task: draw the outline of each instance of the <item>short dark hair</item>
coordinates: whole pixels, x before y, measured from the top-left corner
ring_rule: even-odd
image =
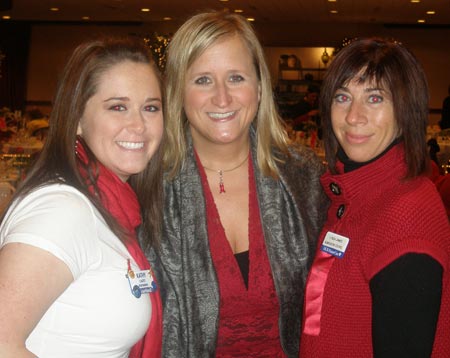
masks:
[[[333,131],[331,123],[331,108],[336,90],[357,77],[361,81],[372,80],[391,92],[395,118],[404,144],[407,169],[406,178],[413,178],[426,172],[428,167],[428,156],[426,144],[426,128],[428,120],[428,105],[429,97],[426,76],[421,65],[414,55],[404,46],[399,42],[377,38],[365,38],[355,40],[338,52],[328,69],[324,79],[319,103],[323,128],[323,135],[326,152],[326,157],[331,171],[334,171],[337,158],[337,150],[339,145]]]

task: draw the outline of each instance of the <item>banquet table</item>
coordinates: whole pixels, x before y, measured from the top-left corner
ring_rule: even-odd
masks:
[[[39,141],[33,141],[35,142],[15,143],[5,143],[3,146],[3,152],[9,154],[18,154],[16,153],[31,154],[36,153],[42,149],[43,143]]]

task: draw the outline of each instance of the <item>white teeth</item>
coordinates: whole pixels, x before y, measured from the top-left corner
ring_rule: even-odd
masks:
[[[129,142],[121,141],[116,143],[118,144],[118,145],[126,149],[139,149],[143,148],[144,144],[143,142]]]
[[[219,113],[215,113],[209,112],[208,115],[213,118],[218,119],[223,119],[231,116],[235,114],[235,111],[231,111],[233,112]]]

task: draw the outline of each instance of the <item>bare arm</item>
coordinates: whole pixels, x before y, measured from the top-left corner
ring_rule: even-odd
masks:
[[[0,250],[0,358],[32,358],[37,357],[25,348],[25,341],[46,311],[57,298],[73,281],[73,277],[67,265],[56,257],[45,250],[21,243],[9,243]]]

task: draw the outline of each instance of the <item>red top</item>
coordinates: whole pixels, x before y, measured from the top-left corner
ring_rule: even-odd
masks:
[[[278,326],[279,306],[265,245],[260,218],[253,171],[252,160],[249,160],[249,274],[247,290],[237,262],[228,242],[211,192],[202,166],[199,165],[203,188],[205,194],[208,232],[211,254],[216,271],[219,285],[220,297],[218,338],[216,349],[216,358],[237,357],[280,358],[285,357],[280,342]]]
[[[328,213],[328,219],[321,234],[315,259],[307,281],[300,354],[301,358],[347,358],[352,357],[373,358],[372,337],[372,299],[369,284],[371,279],[384,268],[403,255],[409,253],[428,254],[443,266],[442,300],[433,349],[432,358],[450,357],[450,319],[450,227],[441,201],[432,183],[426,177],[419,177],[412,180],[403,180],[406,170],[402,145],[397,145],[376,161],[344,174],[341,163],[337,164],[338,174],[326,173],[321,179],[324,189],[332,201]],[[325,234],[329,231],[347,237],[349,242],[343,257],[337,258],[320,250]]]

